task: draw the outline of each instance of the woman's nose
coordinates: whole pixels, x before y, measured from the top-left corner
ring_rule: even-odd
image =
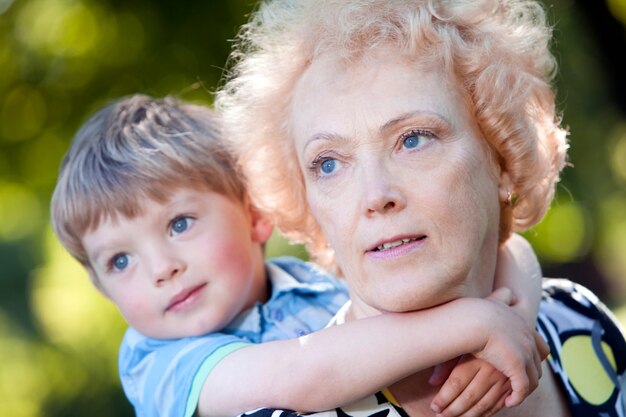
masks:
[[[383,167],[376,167],[378,168],[367,170],[370,172],[363,174],[363,180],[362,191],[364,196],[365,214],[369,217],[400,211],[406,207],[406,198],[401,186],[400,179],[395,178],[393,174]]]

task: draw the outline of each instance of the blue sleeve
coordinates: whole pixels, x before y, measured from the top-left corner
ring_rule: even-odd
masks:
[[[250,345],[237,336],[216,333],[204,336],[170,340],[161,340],[144,337],[133,329],[129,329],[123,339],[119,356],[119,368],[120,378],[126,395],[133,406],[138,417],[174,417],[191,416],[195,412],[203,382],[217,363],[232,351]]]

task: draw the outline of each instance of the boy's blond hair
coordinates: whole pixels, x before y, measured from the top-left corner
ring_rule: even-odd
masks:
[[[234,158],[222,141],[221,130],[215,113],[205,107],[183,103],[171,97],[156,99],[143,95],[134,95],[115,102],[96,112],[79,130],[62,162],[57,183],[51,202],[52,225],[61,242],[77,260],[89,268],[89,261],[81,240],[87,231],[97,227],[103,219],[115,219],[119,215],[130,218],[141,214],[143,200],[148,199],[164,203],[173,189],[183,187],[204,188],[243,202],[245,197],[245,187]]]

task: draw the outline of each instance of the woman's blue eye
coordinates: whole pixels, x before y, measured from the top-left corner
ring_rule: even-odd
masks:
[[[120,255],[115,255],[112,260],[112,264],[115,270],[119,271],[123,271],[128,265],[130,260],[128,254],[118,254]]]
[[[187,217],[184,217],[174,220],[171,226],[171,230],[176,234],[179,234],[185,231],[189,226],[189,220]]]
[[[403,139],[403,146],[408,149],[412,149],[418,147],[422,141],[423,140],[423,136],[415,134],[414,134]]]
[[[327,159],[321,163],[320,170],[325,174],[330,174],[335,170],[337,165],[337,161],[333,159]]]
[[[337,171],[343,168],[343,163],[339,160],[333,157],[324,155],[319,155],[311,162],[308,168],[314,177],[324,177],[332,175],[335,175]]]

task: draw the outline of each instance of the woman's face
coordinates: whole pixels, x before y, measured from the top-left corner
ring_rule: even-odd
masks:
[[[361,316],[374,314],[378,311],[405,311],[429,307],[461,296],[484,296],[491,291],[494,272],[499,222],[498,173],[465,101],[441,71],[425,70],[393,48],[376,50],[370,58],[346,67],[329,54],[318,57],[305,72],[295,88],[290,118],[295,148],[305,180],[308,203],[329,244],[336,254],[337,261],[352,289],[353,313]]]

